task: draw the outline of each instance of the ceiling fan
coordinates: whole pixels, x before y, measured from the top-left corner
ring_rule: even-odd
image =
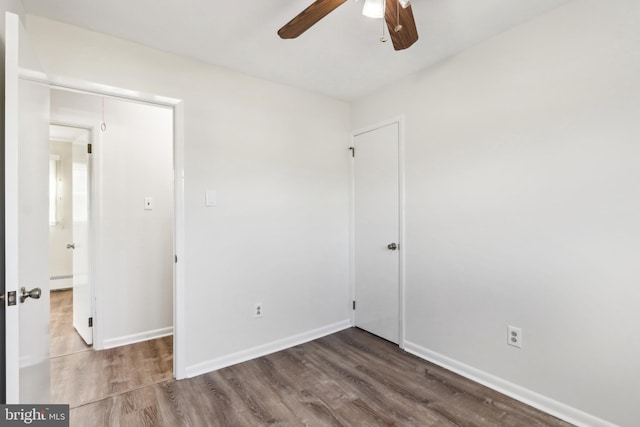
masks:
[[[409,47],[419,39],[411,7],[409,0],[365,0],[363,14],[370,17],[380,18],[384,17],[395,50],[402,50]],[[277,31],[278,35],[284,39],[296,38],[338,7],[348,0],[317,0]],[[380,41],[386,41],[384,34]]]

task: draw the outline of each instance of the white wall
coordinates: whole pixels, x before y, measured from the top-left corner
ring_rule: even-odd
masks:
[[[92,195],[94,201],[99,198],[99,218],[94,257],[98,305],[97,319],[99,330],[96,347],[112,346],[147,337],[155,331],[166,333],[173,325],[173,129],[171,109],[115,99],[106,98],[104,104],[106,131],[100,133],[100,141],[94,142],[93,161],[99,172],[99,193]],[[51,119],[55,122],[71,123],[85,126],[98,125],[102,115],[102,97],[59,90],[51,90]],[[148,196],[153,197],[153,210],[144,210],[144,199]]]
[[[66,248],[66,245],[73,242],[73,222],[72,211],[73,207],[72,192],[72,180],[71,169],[72,165],[71,142],[61,141],[50,141],[50,153],[59,156],[57,175],[57,189],[56,212],[57,223],[53,226],[49,225],[49,273],[51,277],[71,276],[73,272],[73,251]],[[72,278],[50,280],[50,290],[69,288],[73,286]]]
[[[640,199],[638,194],[640,147],[640,3],[634,0],[580,0],[545,15],[356,102],[353,113],[354,129],[404,112],[406,119],[406,332],[407,348],[455,367],[488,379],[524,395],[528,393],[500,382],[504,380],[603,419],[625,426],[637,425],[640,340],[636,339],[640,294]],[[524,328],[524,347],[519,350],[506,345],[507,324]],[[580,417],[580,413],[558,407],[562,411]],[[597,422],[585,417],[584,424]]]
[[[185,133],[186,254],[178,254],[186,265],[187,306],[186,319],[187,366],[191,374],[256,354],[265,349],[345,326],[349,318],[348,293],[348,138],[350,127],[350,108],[347,103],[272,83],[48,20],[28,17],[28,28],[44,67],[49,73],[177,98],[184,101]],[[218,207],[204,207],[205,190],[217,190]],[[259,320],[252,317],[255,302],[263,302],[264,314]]]

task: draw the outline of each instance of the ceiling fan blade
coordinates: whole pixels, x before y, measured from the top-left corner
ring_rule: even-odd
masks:
[[[386,0],[385,19],[390,36],[395,50],[402,50],[409,47],[418,40],[418,35],[416,26],[412,11],[411,4],[404,8],[400,6],[398,0]],[[401,26],[400,30],[396,31],[399,25]]]
[[[339,6],[346,2],[348,0],[317,0],[308,7],[286,24],[282,28],[278,30],[278,35],[284,39],[296,38]]]

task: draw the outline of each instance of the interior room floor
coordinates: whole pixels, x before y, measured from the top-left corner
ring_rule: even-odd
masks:
[[[262,426],[267,425],[290,426],[372,426],[387,425],[410,426],[569,426],[565,422],[407,353],[390,343],[358,329],[352,328],[314,341],[243,363],[189,379],[178,381],[170,379],[71,409],[71,426]],[[107,369],[103,381],[110,382],[109,376],[120,377],[117,369]]]
[[[94,351],[91,346],[87,346],[72,326],[72,296],[70,291],[56,291],[51,293],[51,358],[50,362],[51,372],[51,393],[52,403],[64,403],[73,408],[163,381],[172,378],[173,360],[173,338],[170,336],[106,350]],[[94,425],[91,423],[82,425]]]
[[[73,292],[70,288],[63,290],[58,290],[50,292],[50,318],[51,324],[50,328],[51,334],[51,357],[56,357],[82,351],[91,350],[91,346],[87,345],[73,327]]]

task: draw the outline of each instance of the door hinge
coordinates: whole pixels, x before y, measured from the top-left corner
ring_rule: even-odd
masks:
[[[174,255],[174,262],[177,263],[178,262],[178,258],[177,255]]]
[[[356,308],[356,302],[354,299],[352,302],[352,309],[355,310]]]
[[[88,326],[91,327],[93,326],[93,318],[91,317],[89,318],[88,319]]]
[[[351,150],[352,157],[355,157],[355,147],[349,147],[349,150]]]
[[[88,143],[90,144],[87,144],[87,152],[88,154],[92,154],[92,144]]]

